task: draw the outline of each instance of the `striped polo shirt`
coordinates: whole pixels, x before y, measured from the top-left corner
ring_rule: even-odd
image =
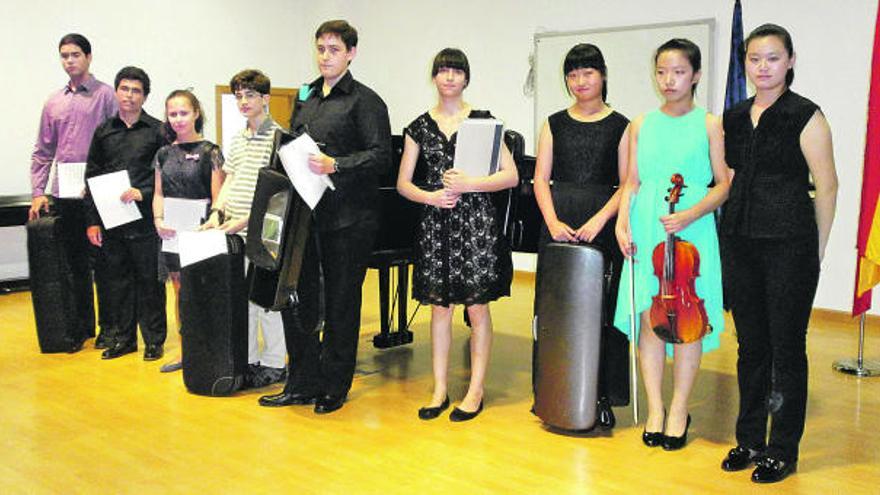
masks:
[[[256,133],[252,135],[250,130],[246,128],[233,137],[229,154],[222,169],[228,174],[233,174],[232,181],[226,199],[224,207],[226,220],[242,218],[249,215],[256,185],[259,169],[268,165],[271,155],[275,130],[282,128],[268,115]],[[247,225],[239,234],[243,236],[247,235]]]

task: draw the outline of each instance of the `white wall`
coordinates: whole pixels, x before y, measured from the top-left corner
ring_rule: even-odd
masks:
[[[66,83],[66,76],[61,67],[57,49],[59,38],[69,32],[83,33],[93,46],[92,72],[101,80],[112,85],[115,74],[124,65],[136,65],[146,70],[152,79],[152,92],[144,108],[154,116],[162,119],[164,98],[173,89],[192,87],[205,108],[208,119],[205,135],[209,140],[215,137],[214,85],[228,83],[231,76],[242,68],[255,67],[263,69],[278,87],[295,85],[310,74],[312,67],[310,55],[306,50],[307,38],[300,39],[302,17],[294,14],[306,1],[264,0],[251,4],[229,0],[199,1],[156,0],[137,3],[97,0],[75,4],[60,0],[39,0],[17,4],[14,16],[4,16],[0,26],[0,57],[7,71],[0,80],[0,94],[7,95],[3,113],[3,131],[0,135],[0,160],[5,164],[6,174],[0,184],[0,194],[30,194],[29,165],[42,105],[49,94]],[[260,16],[258,8],[264,8],[265,15]]]
[[[393,130],[398,131],[435,101],[428,74],[432,57],[441,47],[456,46],[467,52],[472,68],[472,82],[465,96],[477,107],[486,108],[526,135],[528,150],[532,150],[533,101],[522,94],[535,32],[580,30],[708,18],[716,18],[715,108],[722,108],[733,0],[620,0],[492,1],[452,0],[417,3],[410,0],[342,0],[318,2],[271,0],[249,3],[228,1],[153,1],[137,12],[136,5],[100,0],[75,6],[60,0],[48,0],[16,6],[16,17],[5,16],[0,34],[0,54],[6,68],[15,68],[14,75],[3,75],[0,88],[6,97],[0,152],[7,171],[0,185],[0,194],[27,193],[29,158],[42,103],[49,92],[65,83],[57,57],[56,42],[64,32],[80,31],[88,36],[95,47],[94,73],[108,81],[119,67],[130,63],[144,67],[155,80],[154,94],[146,108],[159,117],[162,97],[172,88],[192,86],[205,101],[211,121],[207,135],[213,139],[213,85],[226,83],[233,72],[247,66],[264,69],[278,86],[292,86],[315,77],[310,46],[314,30],[323,19],[344,17],[360,30],[359,53],[351,68],[354,75],[381,94],[390,108]],[[745,32],[764,22],[777,22],[791,30],[798,56],[794,89],[820,104],[833,128],[840,187],[838,214],[827,251],[816,306],[847,311],[851,304],[871,50],[877,1],[778,0],[774,2],[743,0]],[[253,9],[258,6],[266,11],[262,24],[255,28]],[[624,67],[610,67],[611,85],[614,72]]]

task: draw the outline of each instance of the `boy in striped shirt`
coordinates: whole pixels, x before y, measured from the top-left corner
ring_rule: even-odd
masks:
[[[269,165],[275,130],[281,128],[267,112],[271,89],[269,77],[257,70],[244,70],[234,76],[230,83],[239,111],[247,120],[247,127],[233,137],[230,149],[223,167],[226,177],[215,205],[208,220],[208,224],[230,233],[236,233],[245,237],[259,169]],[[285,355],[286,351],[283,327],[280,313],[267,311],[249,300],[248,333],[248,371],[245,378],[245,386],[255,388],[286,381]],[[262,328],[264,347],[259,349],[257,333]]]

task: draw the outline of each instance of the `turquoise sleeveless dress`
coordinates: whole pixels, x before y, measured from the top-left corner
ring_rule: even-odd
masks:
[[[638,134],[637,163],[641,185],[631,201],[630,218],[633,241],[636,246],[635,263],[635,306],[637,315],[651,308],[652,297],[658,293],[659,283],[652,266],[652,254],[656,245],[667,238],[659,218],[669,213],[666,198],[673,173],[682,174],[685,187],[675,211],[681,211],[695,205],[706,195],[713,176],[710,161],[705,109],[696,107],[684,116],[672,117],[659,110],[646,114]],[[702,350],[707,352],[717,348],[724,327],[721,274],[718,239],[714,215],[710,213],[703,216],[678,233],[679,237],[694,244],[700,255],[699,275],[695,281],[696,294],[704,300],[706,312],[713,330],[702,339]],[[627,258],[623,267],[614,322],[616,328],[628,335],[630,326],[630,262]],[[636,318],[636,331],[638,335],[641,320]],[[669,343],[666,354],[671,355],[673,346]]]

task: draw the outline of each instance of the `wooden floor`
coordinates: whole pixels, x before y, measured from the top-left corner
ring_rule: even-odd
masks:
[[[773,487],[758,487],[749,481],[749,472],[723,473],[718,464],[732,444],[737,397],[735,371],[736,346],[729,321],[721,349],[706,356],[692,400],[693,423],[687,448],[674,453],[644,447],[640,441],[641,426],[633,426],[630,408],[616,408],[618,426],[610,433],[567,435],[549,431],[530,412],[530,325],[534,278],[529,274],[517,274],[512,296],[492,305],[496,333],[484,412],[473,422],[454,424],[443,417],[431,422],[419,421],[415,411],[428,400],[431,386],[428,311],[422,308],[414,320],[415,343],[383,352],[373,349],[370,338],[378,331],[375,271],[367,279],[358,371],[348,404],[339,412],[318,417],[307,407],[259,408],[256,398],[276,388],[245,392],[229,398],[205,398],[186,392],[180,374],[159,374],[158,363],[145,363],[137,353],[107,362],[90,345],[75,355],[43,355],[38,352],[29,292],[0,295],[0,493],[303,493],[330,494],[501,493],[505,494],[616,493],[730,493],[879,494],[880,490],[880,378],[859,379],[832,371],[832,361],[856,354],[856,324],[833,318],[814,318],[809,337],[811,365],[808,419],[798,474]],[[462,397],[467,379],[467,330],[456,315],[451,377],[453,401]],[[868,336],[869,357],[878,358],[880,334],[873,324]],[[169,339],[168,352],[177,351],[177,338]]]

